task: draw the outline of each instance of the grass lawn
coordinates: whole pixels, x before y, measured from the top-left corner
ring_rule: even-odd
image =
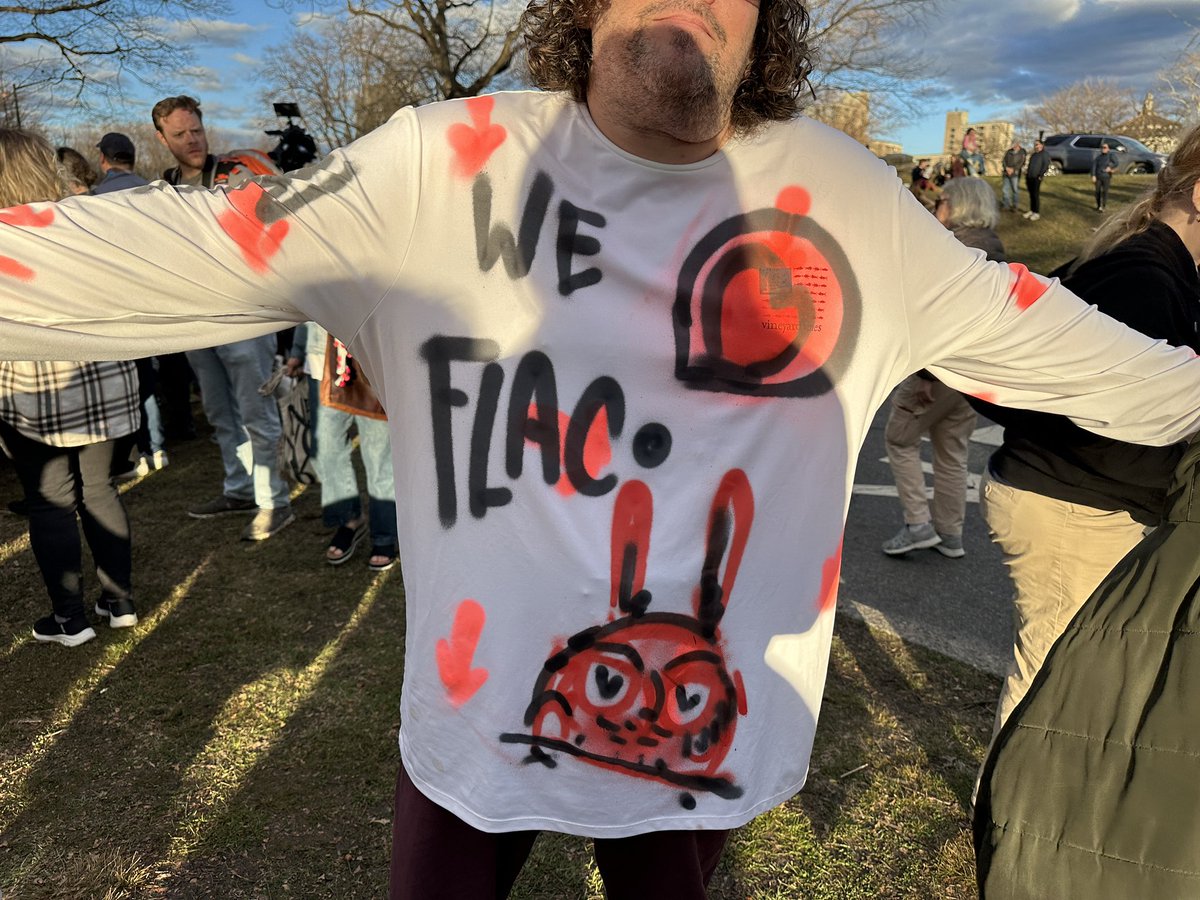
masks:
[[[325,565],[316,489],[295,498],[300,521],[270,541],[252,546],[237,541],[244,519],[192,520],[183,511],[221,484],[216,447],[200,439],[173,447],[171,466],[132,485],[125,496],[134,523],[136,590],[143,622],[136,629],[110,632],[75,650],[32,643],[28,628],[48,607],[22,519],[0,514],[0,893],[6,898],[172,898],[385,897],[391,797],[397,763],[398,698],[403,666],[404,598],[399,571],[373,576],[360,558],[336,569]],[[838,625],[809,784],[799,796],[737,833],[713,885],[715,900],[787,898],[968,898],[976,896],[966,800],[989,732],[998,682],[975,670],[842,618]],[[1097,221],[1086,176],[1046,179],[1040,223],[1008,215],[1000,228],[1011,258],[1043,272],[1070,258]],[[573,900],[602,897],[586,841],[551,835],[541,839],[513,895],[526,900]],[[1114,207],[1150,182],[1130,176],[1113,181]],[[0,505],[20,494],[10,468],[0,462]]]
[[[1000,225],[997,229],[1011,260],[1024,263],[1033,271],[1046,274],[1075,257],[1083,244],[1106,215],[1096,212],[1093,186],[1088,175],[1061,175],[1043,179],[1041,191],[1041,219],[1036,222],[1029,221],[1020,214],[1002,213]],[[1155,178],[1146,176],[1122,176],[1113,177],[1108,204],[1109,213],[1138,197],[1144,190],[1153,187]],[[1022,212],[1028,209],[1028,197],[1022,177],[1019,205]],[[999,176],[986,178],[1000,196],[1000,180]]]
[[[297,497],[298,523],[260,546],[238,542],[241,517],[201,521],[184,516],[187,504],[207,497],[221,482],[216,449],[207,439],[175,445],[171,467],[136,482],[124,495],[134,523],[136,590],[143,621],[135,630],[100,629],[99,638],[74,650],[31,642],[27,630],[48,607],[22,519],[0,515],[0,833],[0,890],[5,898],[220,898],[308,896],[379,898],[386,894],[391,794],[398,760],[396,737],[404,623],[400,572],[372,575],[358,558],[337,569],[325,565],[317,491]],[[742,831],[733,842],[714,885],[714,898],[972,897],[973,867],[965,808],[998,687],[992,678],[844,619],[839,626],[809,786],[800,796]],[[586,841],[551,835],[541,840],[513,896],[557,900],[602,897]],[[0,500],[19,494],[10,467],[0,464]]]

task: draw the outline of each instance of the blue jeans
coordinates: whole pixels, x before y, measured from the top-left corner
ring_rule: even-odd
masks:
[[[372,547],[394,549],[398,547],[394,479],[391,456],[389,424],[385,421],[355,415],[321,404],[318,397],[319,381],[310,377],[311,407],[315,421],[313,428],[313,461],[321,487],[321,499],[324,524],[330,527],[342,526],[362,516],[362,509],[357,477],[352,460],[352,447],[349,434],[352,425],[356,427],[359,435],[359,447],[366,476],[369,505],[369,529]]]
[[[275,335],[267,335],[212,348],[187,352],[187,358],[201,387],[203,409],[216,434],[224,469],[223,494],[240,499],[252,499],[262,510],[289,506],[289,489],[277,466],[277,455],[282,429],[275,397],[259,395],[258,389],[271,375],[276,345]]]
[[[1002,176],[1002,196],[1001,203],[1002,207],[1009,207],[1015,210],[1018,205],[1019,191],[1018,178],[1017,174],[1009,175],[1006,174]]]
[[[149,437],[149,447],[151,452],[164,450],[165,437],[160,410],[157,399],[154,395],[150,395],[144,402],[142,407],[145,423]]]

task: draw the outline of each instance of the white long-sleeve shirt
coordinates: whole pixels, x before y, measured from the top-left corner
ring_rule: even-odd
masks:
[[[827,666],[852,465],[876,409],[905,374],[926,366],[948,385],[1001,402],[1071,415],[1084,426],[1118,439],[1166,444],[1200,428],[1200,364],[1193,353],[1144,338],[1090,309],[1056,284],[963,247],[918,205],[889,168],[844,136],[809,120],[772,125],[696,164],[670,167],[633,157],[604,138],[581,106],[553,94],[511,93],[409,109],[314,169],[218,192],[154,187],[0,214],[0,351],[23,358],[138,356],[230,342],[312,318],[349,344],[383,401],[391,423],[407,602],[401,744],[404,763],[419,789],[473,825],[491,831],[541,828],[612,837],[663,828],[731,828],[795,794],[805,779]]]

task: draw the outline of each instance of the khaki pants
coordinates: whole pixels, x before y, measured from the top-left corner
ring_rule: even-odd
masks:
[[[892,408],[885,430],[885,442],[906,525],[917,525],[931,521],[938,533],[957,536],[962,534],[966,500],[968,443],[977,421],[975,412],[958,392],[938,382],[932,382],[932,403],[923,396],[924,379],[912,374],[893,393]],[[933,452],[934,494],[932,509],[927,497],[924,473],[921,468],[920,441],[924,433],[929,434]]]
[[[998,482],[986,472],[980,487],[981,509],[995,541],[1000,548],[1014,585],[1013,657],[1002,688],[994,726],[994,735],[1024,696],[1053,643],[1106,575],[1142,538],[1146,529],[1126,512],[1102,510],[1054,499]]]

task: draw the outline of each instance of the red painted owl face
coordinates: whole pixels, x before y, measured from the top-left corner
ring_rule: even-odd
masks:
[[[738,676],[727,671],[718,631],[753,516],[753,499],[744,472],[728,472],[717,492],[709,518],[704,559],[693,602],[694,614],[648,611],[652,599],[643,586],[652,510],[649,490],[642,482],[628,482],[621,490],[614,509],[612,606],[625,615],[575,634],[545,662],[524,720],[530,734],[502,734],[502,741],[531,745],[530,758],[552,767],[557,764],[548,751],[559,751],[614,771],[667,783],[685,790],[680,802],[690,809],[696,802],[690,791],[705,791],[729,798],[743,793],[720,769],[732,745],[739,713],[744,708]]]

